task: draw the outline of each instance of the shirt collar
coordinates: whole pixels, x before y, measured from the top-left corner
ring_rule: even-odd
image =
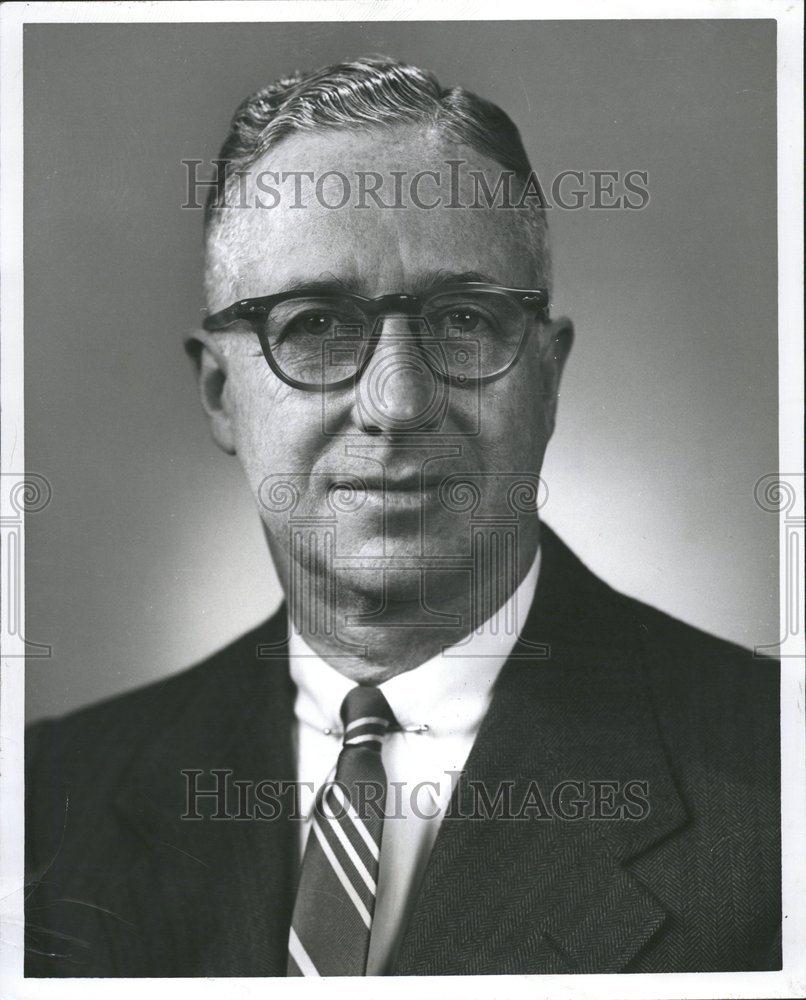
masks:
[[[458,735],[475,731],[488,708],[494,683],[522,631],[534,598],[540,567],[539,547],[531,567],[507,602],[477,631],[418,666],[379,684],[401,727],[427,726],[432,735]],[[290,629],[289,648],[290,675],[296,686],[295,714],[300,723],[335,733],[341,730],[340,709],[343,699],[356,683],[328,664],[311,649],[292,625]]]

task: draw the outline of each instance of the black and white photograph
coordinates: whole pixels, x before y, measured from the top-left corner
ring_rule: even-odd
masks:
[[[0,993],[5,997],[286,995],[281,979],[331,977],[322,991],[417,989],[427,996],[799,997],[806,990],[804,638],[802,3],[555,5],[321,3],[9,3],[0,12],[2,55],[2,589]]]

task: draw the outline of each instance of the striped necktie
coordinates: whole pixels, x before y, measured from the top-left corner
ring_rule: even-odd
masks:
[[[315,801],[290,930],[287,972],[288,976],[365,976],[376,894],[387,780],[380,753],[389,727],[397,723],[383,694],[377,687],[357,686],[347,693],[341,707],[344,736],[333,783],[326,782],[319,791]]]

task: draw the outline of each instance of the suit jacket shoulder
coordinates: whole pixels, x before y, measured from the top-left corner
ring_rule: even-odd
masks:
[[[66,784],[75,789],[88,782],[100,799],[107,794],[119,775],[143,749],[160,739],[166,727],[170,727],[193,706],[197,706],[202,692],[212,692],[222,704],[228,701],[226,696],[247,691],[254,675],[262,666],[258,650],[261,643],[279,641],[284,633],[285,617],[282,607],[273,617],[199,662],[175,674],[116,696],[98,702],[57,719],[45,719],[32,724],[26,729],[25,746],[28,804],[34,807],[41,798],[33,793],[58,784]],[[37,825],[30,816],[27,828],[28,844],[37,830]],[[214,723],[209,736],[215,738]]]
[[[626,619],[633,623],[645,652],[646,673],[658,719],[671,755],[685,761],[684,775],[700,773],[710,780],[719,778],[730,785],[753,786],[763,797],[763,805],[778,808],[780,732],[780,665],[777,660],[763,656],[697,629],[641,602],[619,595]]]
[[[164,876],[141,874],[127,886],[129,872],[136,871],[144,843],[178,844],[192,824],[181,822],[184,768],[236,765],[244,760],[231,749],[239,736],[257,759],[268,758],[264,747],[285,748],[290,717],[290,684],[283,650],[286,630],[285,608],[281,608],[271,619],[195,665],[165,679],[103,701],[60,718],[36,722],[26,731],[26,974],[37,976],[106,975],[176,975],[178,969],[192,975],[198,967],[174,948],[167,959],[148,934],[154,932],[158,943],[161,931],[144,916],[142,928],[121,947],[121,959],[115,963],[108,944],[116,932],[131,927],[132,898],[139,880],[157,915],[162,904],[157,891],[178,892],[181,881],[203,885],[196,872],[183,872],[179,852],[165,858]],[[282,762],[283,777],[290,777],[290,763]],[[147,960],[136,950],[138,941],[147,950]]]
[[[701,630],[639,600],[616,591],[584,566],[550,529],[544,528],[544,554],[555,564],[553,573],[573,582],[573,587],[562,588],[566,599],[557,605],[551,595],[541,595],[551,606],[549,613],[586,630],[592,638],[613,635],[624,650],[636,649],[640,655],[652,703],[671,750],[682,747],[687,761],[699,750],[700,759],[742,775],[745,781],[769,783],[771,775],[752,763],[756,753],[761,752],[765,762],[777,761],[780,738],[780,662]]]

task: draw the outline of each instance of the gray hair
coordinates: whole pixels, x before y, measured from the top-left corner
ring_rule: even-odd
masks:
[[[533,173],[518,128],[500,107],[462,88],[443,88],[431,72],[384,57],[369,57],[308,72],[296,72],[266,85],[245,99],[237,109],[219,155],[223,174],[217,189],[210,190],[205,209],[205,233],[209,257],[213,235],[226,211],[222,206],[237,177],[290,135],[327,130],[376,129],[405,124],[434,128],[445,139],[471,147],[511,172],[524,185]],[[546,287],[550,287],[550,263],[545,210],[539,201],[516,215],[526,219],[539,282]]]

